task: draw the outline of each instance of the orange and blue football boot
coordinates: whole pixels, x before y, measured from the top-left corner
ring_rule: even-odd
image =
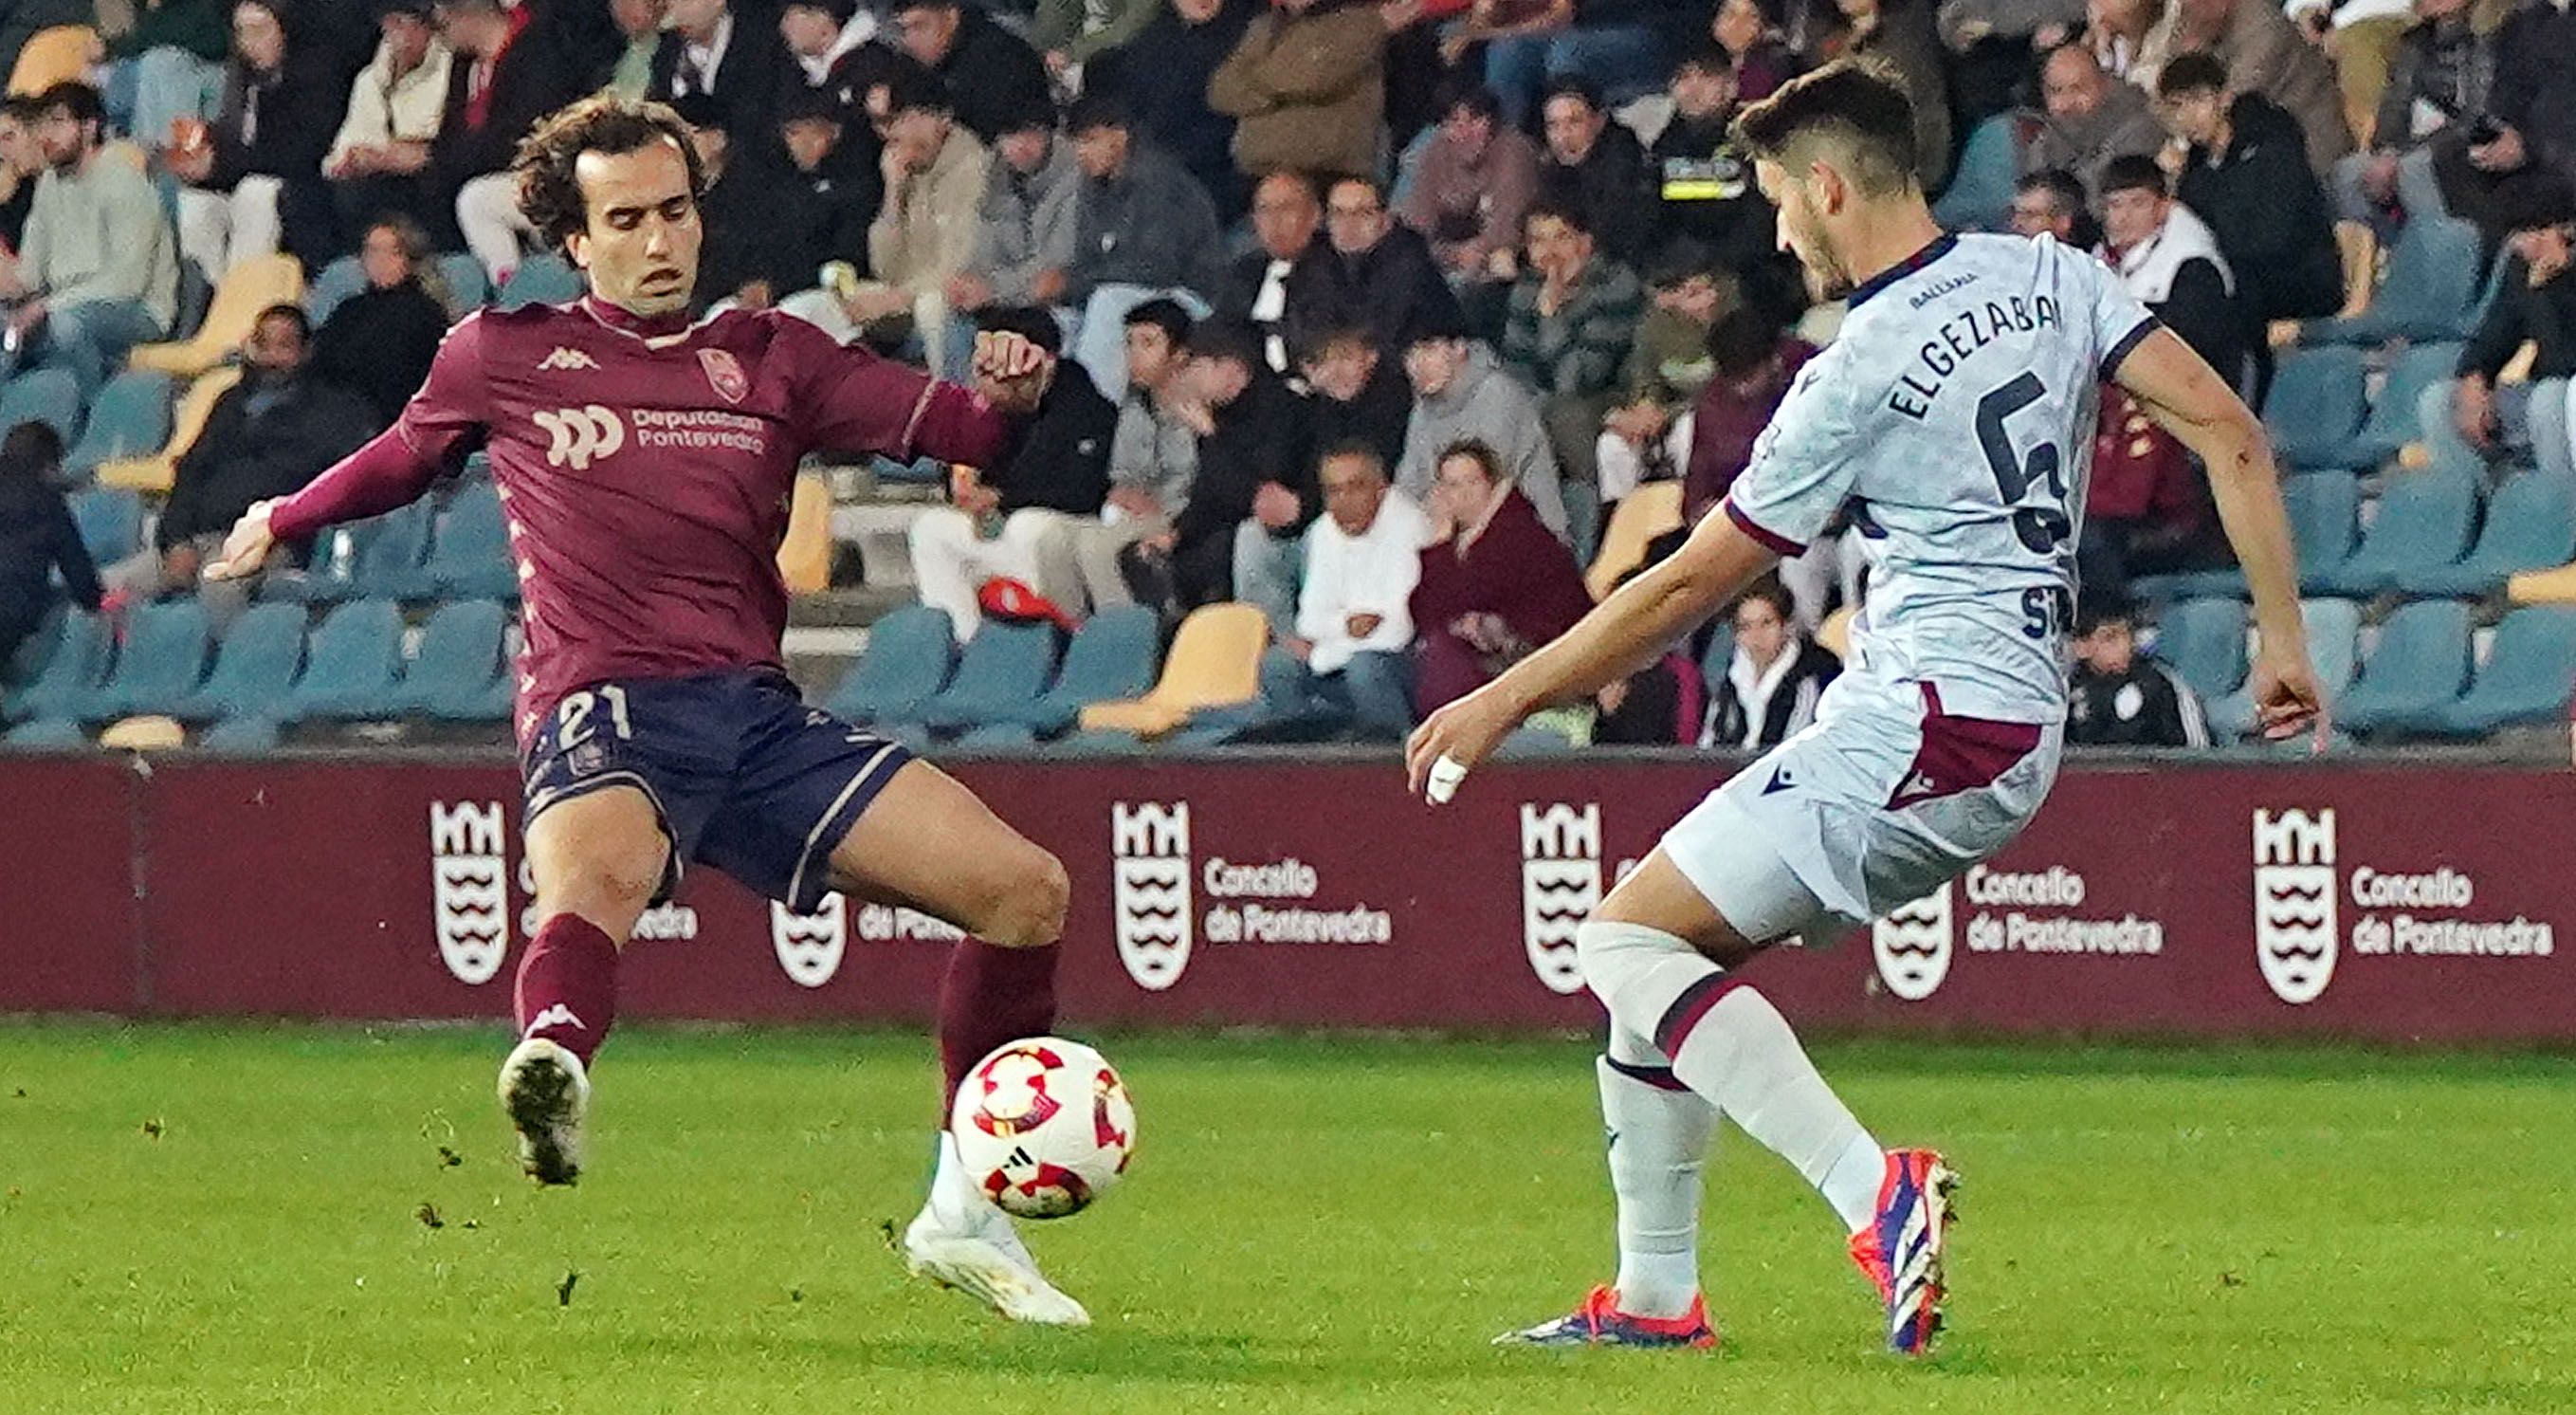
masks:
[[[1889,1150],[1873,1223],[1851,1235],[1850,1254],[1885,1302],[1887,1338],[1890,1350],[1908,1356],[1927,1355],[1942,1322],[1942,1304],[1946,1294],[1944,1265],[1950,1194],[1957,1177],[1937,1152],[1927,1149]]]
[[[1505,1333],[1495,1338],[1494,1345],[1569,1346],[1597,1346],[1712,1349],[1717,1345],[1717,1333],[1708,1320],[1704,1297],[1695,1297],[1689,1310],[1679,1317],[1659,1318],[1634,1315],[1618,1310],[1616,1290],[1606,1284],[1594,1287],[1574,1312],[1530,1328]]]

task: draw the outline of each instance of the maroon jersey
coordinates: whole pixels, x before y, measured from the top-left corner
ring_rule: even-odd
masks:
[[[304,540],[330,524],[380,514],[412,500],[479,439],[488,450],[517,561],[526,643],[518,681],[520,737],[567,692],[604,681],[778,665],[788,597],[776,566],[799,459],[810,450],[992,465],[1009,449],[1014,423],[973,392],[835,341],[815,327],[783,314],[728,312],[692,326],[678,318],[650,322],[592,298],[573,305],[475,313],[448,333],[425,385],[391,428],[272,511],[271,529],[282,540]]]

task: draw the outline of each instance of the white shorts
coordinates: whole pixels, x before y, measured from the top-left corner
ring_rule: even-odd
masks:
[[[1759,944],[1797,936],[1821,944],[1926,894],[2003,849],[2036,813],[2056,775],[2064,725],[1997,722],[1942,713],[1937,689],[1926,683],[1877,684],[1848,674],[1827,691],[1817,721],[1735,775],[1664,834],[1662,848],[1683,874],[1740,935]]]

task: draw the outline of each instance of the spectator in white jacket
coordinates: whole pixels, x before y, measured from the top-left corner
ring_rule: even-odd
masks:
[[[442,126],[454,55],[438,35],[428,0],[393,0],[378,17],[382,39],[370,63],[353,82],[344,119],[322,163],[344,231],[361,231],[389,214],[405,215],[449,249],[462,241],[454,229],[452,201],[434,190],[426,175],[432,146]]]
[[[1401,741],[1411,729],[1412,675],[1409,654],[1414,632],[1407,605],[1419,576],[1421,549],[1431,539],[1426,516],[1409,498],[1392,495],[1382,456],[1367,440],[1353,439],[1324,450],[1318,471],[1326,513],[1308,529],[1295,633],[1284,645],[1306,663],[1318,695],[1351,713],[1354,734],[1368,740]]]

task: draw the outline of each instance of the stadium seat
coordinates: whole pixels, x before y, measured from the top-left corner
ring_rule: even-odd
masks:
[[[104,488],[93,488],[74,493],[68,500],[83,543],[96,565],[103,569],[134,554],[142,548],[143,509],[140,498],[133,491]]]
[[[77,705],[91,694],[106,674],[114,657],[112,626],[104,616],[74,609],[63,616],[56,644],[37,677],[14,694],[5,705],[5,716],[14,722],[34,718],[74,716]]]
[[[219,645],[214,665],[202,685],[167,709],[185,722],[204,722],[274,710],[292,688],[304,651],[305,611],[297,604],[265,603],[252,606],[234,622]]]
[[[12,729],[5,740],[5,745],[13,749],[36,750],[53,750],[88,747],[89,741],[79,723],[68,718],[41,718]]]
[[[1683,488],[1678,480],[1642,484],[1616,504],[1604,531],[1600,548],[1585,575],[1586,587],[1597,602],[1607,597],[1625,575],[1644,563],[1652,540],[1682,526]]]
[[[2576,689],[2576,609],[2554,606],[2519,609],[2507,615],[2496,628],[2490,652],[2467,693],[2410,724],[2419,730],[2448,736],[2480,737],[2506,726],[2529,723],[2559,724],[2567,721],[2572,689]]]
[[[533,304],[564,304],[581,298],[587,287],[581,273],[561,257],[548,253],[529,257],[511,272],[497,293],[495,302],[500,309],[514,309]]]
[[[1206,747],[1251,744],[1295,745],[1318,744],[1338,740],[1351,725],[1351,713],[1316,694],[1314,677],[1304,662],[1284,647],[1273,646],[1262,653],[1258,670],[1259,693],[1251,704],[1202,710],[1164,740],[1173,745]]]
[[[437,257],[439,271],[448,289],[451,307],[460,313],[468,312],[490,302],[492,292],[488,274],[479,260],[468,252],[452,252]]]
[[[164,714],[196,691],[203,679],[211,633],[205,608],[197,599],[190,597],[142,605],[129,613],[115,668],[95,691],[77,699],[68,715],[94,723],[140,714]]]
[[[1124,731],[1148,739],[1168,734],[1205,710],[1250,704],[1258,695],[1260,661],[1268,636],[1267,622],[1259,608],[1239,602],[1205,606],[1191,613],[1178,629],[1158,683],[1140,698],[1094,704],[1081,710],[1079,721],[1084,730]]]
[[[392,700],[398,709],[446,721],[496,721],[508,718],[511,700],[511,679],[502,652],[509,614],[499,602],[485,598],[447,603],[434,612],[424,630],[417,652]]]
[[[1712,692],[1727,678],[1731,668],[1733,648],[1733,632],[1730,618],[1722,618],[1712,623],[1707,644],[1703,648],[1699,664],[1704,686]]]
[[[71,372],[58,368],[36,368],[18,372],[0,391],[0,434],[30,420],[50,425],[62,438],[67,447],[78,442],[82,424],[82,405],[79,387]]]
[[[172,379],[168,374],[147,370],[122,372],[104,385],[90,407],[82,435],[65,457],[66,471],[85,480],[103,463],[148,455],[169,443],[172,426]]]
[[[2348,320],[2360,316],[2369,306],[2378,266],[2379,244],[2375,231],[2366,223],[2341,219],[2335,223],[2334,233],[2343,272],[2345,295],[2336,317]],[[2276,349],[2299,343],[2304,320],[2289,319],[2272,321],[2268,331],[2268,342]]]
[[[360,257],[351,253],[334,259],[313,277],[306,293],[304,305],[309,317],[317,327],[324,323],[339,306],[364,291],[368,283]]]
[[[2018,135],[2015,130],[2020,115],[2005,113],[1984,120],[1969,131],[1954,168],[1952,180],[1934,205],[1934,217],[1943,229],[1956,232],[1996,232],[2008,229],[2015,181],[2020,172]]]
[[[199,744],[203,750],[216,753],[261,754],[275,750],[278,745],[280,729],[277,721],[264,717],[233,717],[216,724],[204,735]]]
[[[2416,601],[2400,607],[2381,628],[2377,644],[2364,659],[2360,679],[2337,707],[2338,724],[2356,733],[2403,729],[2457,698],[2468,675],[2471,648],[2468,606],[2460,601]]]
[[[2303,572],[2303,588],[2312,593],[2364,597],[2392,589],[2405,574],[2454,565],[2468,548],[2476,505],[2476,479],[2456,468],[2435,467],[2391,478],[2358,548],[2343,562]]]
[[[2185,600],[2166,610],[2159,620],[2155,657],[2170,667],[2205,703],[2217,701],[2245,681],[2247,612],[2243,601],[2225,596]]]
[[[33,97],[63,82],[90,81],[91,69],[107,56],[99,32],[87,24],[65,24],[38,29],[24,41],[11,68],[6,91],[10,97]],[[82,5],[83,14],[90,8]]]
[[[482,598],[515,599],[519,591],[514,559],[509,546],[506,521],[495,487],[485,480],[460,484],[434,523],[427,554],[413,571],[365,583],[363,592],[405,599]]]
[[[2304,600],[2302,608],[2309,644],[2309,661],[2332,710],[2338,710],[2339,701],[2350,683],[2357,658],[2360,611],[2355,602],[2339,599]],[[2206,714],[2212,741],[2229,742],[2254,730],[2256,711],[2246,687],[2241,687],[2235,692],[2206,704]]]
[[[163,371],[181,377],[197,377],[234,359],[264,309],[277,304],[301,304],[304,290],[302,267],[293,256],[278,254],[249,257],[237,262],[220,279],[205,319],[194,335],[187,339],[136,346],[129,356],[130,367]]]
[[[95,479],[100,485],[167,495],[175,482],[176,463],[202,433],[217,401],[242,377],[239,367],[224,367],[195,378],[177,405],[168,442],[157,452],[108,460],[96,467]]]
[[[1540,725],[1524,725],[1515,729],[1497,746],[1495,755],[1501,759],[1566,757],[1577,750],[1577,745],[1565,734]]]
[[[335,608],[311,636],[306,667],[276,714],[281,724],[320,720],[361,720],[396,716],[395,695],[400,679],[403,624],[397,607],[389,600],[371,599],[350,602]]]
[[[1074,725],[1083,709],[1093,704],[1140,697],[1154,684],[1161,628],[1153,610],[1133,604],[1103,609],[1085,622],[1066,648],[1056,682],[1026,706],[1006,713],[997,726],[1017,723],[1039,736],[1056,736]]]
[[[173,750],[185,746],[185,730],[178,721],[164,714],[146,714],[126,717],[105,727],[97,736],[96,745],[103,749],[140,752]]]
[[[296,602],[327,603],[358,597],[396,597],[394,587],[406,585],[417,576],[428,546],[434,510],[425,499],[342,529],[354,540],[348,564],[274,574],[262,581],[261,598]],[[316,558],[328,557],[328,537],[316,542]]]
[[[2499,487],[2489,499],[2483,531],[2470,553],[2456,564],[2412,568],[2396,576],[2395,589],[2419,597],[2481,596],[2505,587],[2517,574],[2565,564],[2576,554],[2576,488],[2563,479],[2534,472],[2516,476]]]
[[[1046,686],[1055,666],[1058,633],[1051,625],[989,622],[981,626],[962,651],[952,682],[925,702],[909,719],[933,731],[959,731],[992,722],[1012,720],[1033,704]]]
[[[2332,575],[2352,554],[2360,504],[2359,482],[2342,473],[2317,473],[2286,478],[2283,493],[2305,593],[2322,592],[2314,588]]]
[[[2279,459],[2289,468],[2300,470],[2343,467],[2344,456],[2364,418],[2366,372],[2361,352],[2350,347],[2295,350],[2281,358],[2262,413]]]
[[[2301,327],[2302,344],[2377,345],[2391,340],[2448,341],[2466,337],[2480,300],[2483,268],[2479,232],[2470,222],[2440,217],[2409,220],[2389,252],[2386,269],[2368,308],[2355,317],[2311,321]]]
[[[940,609],[914,603],[897,609],[871,626],[861,655],[824,704],[833,713],[857,724],[909,721],[945,686],[953,666],[956,648],[949,616]]]
[[[2396,356],[2363,424],[2341,450],[2336,464],[2358,471],[2375,471],[2398,455],[2401,449],[2420,434],[2418,412],[2426,387],[2452,378],[2460,355],[2460,345],[2452,342],[2411,345]]]

